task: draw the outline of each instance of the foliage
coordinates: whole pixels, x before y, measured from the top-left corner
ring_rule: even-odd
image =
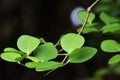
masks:
[[[89,60],[90,59],[97,53],[97,48],[90,47],[86,46],[84,46],[85,42],[86,41],[84,36],[80,34],[74,33],[69,33],[65,34],[60,38],[56,44],[54,44],[51,42],[47,42],[42,38],[38,38],[33,36],[27,35],[22,35],[18,38],[17,43],[18,50],[10,47],[5,48],[3,53],[1,53],[0,57],[4,60],[10,62],[17,62],[17,63],[27,67],[28,68],[33,68],[37,71],[45,71],[57,69],[57,68],[62,67],[70,63],[82,63]],[[109,34],[118,36],[120,33],[120,19],[110,15],[106,11],[106,9],[110,8],[111,11],[111,7],[106,7],[109,5],[105,5],[102,7],[104,7],[103,9],[99,7],[99,9],[95,11],[97,12],[101,12],[98,16],[98,17],[100,21],[95,22],[96,17],[95,14],[96,13],[91,12],[85,25],[85,27],[82,32],[84,34],[89,34],[95,32],[95,33],[99,33],[103,35],[105,35]],[[120,44],[118,41],[111,39],[107,39],[102,41],[100,47],[102,51],[112,53],[120,53]],[[102,76],[108,74],[108,70],[106,69],[101,69],[100,71],[96,72],[94,79],[90,79],[93,80],[102,80],[101,77]],[[108,62],[108,64],[112,65],[114,64],[118,64],[120,61],[120,54],[115,54]],[[78,13],[78,18],[84,21],[86,20],[86,16],[88,13],[88,11],[82,11]],[[56,58],[61,56],[65,57],[64,58],[61,62],[57,61]],[[101,0],[101,3],[109,3],[112,1],[106,0]],[[21,62],[25,59],[28,59],[28,61],[24,63]],[[82,27],[81,28],[81,24],[80,27],[77,31],[79,33]],[[118,73],[120,73],[116,71],[120,68],[118,67],[114,70]],[[58,47],[62,47],[61,48],[59,51]],[[119,6],[119,4],[116,5]]]
[[[119,36],[120,30],[120,19],[116,18],[117,17],[110,16],[104,12],[102,12],[99,16],[100,19],[103,23],[104,24],[103,27],[98,28],[97,25],[98,24],[100,23],[96,23],[96,26],[95,23],[89,23],[89,21],[86,25],[85,29],[83,31],[84,34],[87,34],[92,32],[96,32],[104,34],[104,35],[109,33],[110,34],[118,34]],[[101,42],[101,46],[100,46],[102,50],[106,52],[111,52],[109,53],[114,52],[120,52],[120,45],[117,41],[110,39],[108,40],[104,40]],[[108,63],[111,64],[120,62],[120,60],[119,55],[116,55],[114,56],[110,59]],[[76,30],[79,31],[79,30],[80,29]],[[87,26],[90,25],[92,26]],[[92,14],[94,14],[93,12]]]
[[[14,49],[9,47],[4,49],[4,51],[1,55],[1,58],[7,61],[12,62],[16,62],[25,66],[29,68],[35,68],[36,71],[44,71],[59,68],[57,67],[61,67],[69,63],[81,63],[86,61],[90,59],[94,56],[97,51],[97,49],[90,47],[83,47],[85,40],[83,36],[75,33],[69,33],[64,35],[63,35],[60,40],[60,43],[56,45],[50,42],[44,42],[46,41],[42,38],[38,38],[28,35],[23,35],[19,37],[17,41],[17,45],[19,50]],[[53,60],[57,57],[62,56],[60,55],[64,56],[68,56],[68,58],[66,62],[60,62]],[[63,54],[57,50],[57,46],[61,46],[63,49],[65,53],[66,54]],[[25,62],[23,65],[22,61],[25,59],[29,59],[31,61]]]

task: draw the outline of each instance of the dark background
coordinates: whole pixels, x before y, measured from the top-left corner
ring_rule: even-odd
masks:
[[[38,37],[43,37],[45,40],[50,41],[56,43],[59,38],[62,34],[70,32],[75,31],[72,24],[70,20],[70,13],[75,7],[80,6],[86,8],[91,5],[94,1],[95,0],[57,0],[53,1],[49,0],[0,0],[0,52],[3,52],[3,49],[8,46],[16,48],[16,41],[19,36],[23,34],[27,34]],[[43,77],[43,75],[47,72],[35,72],[35,71],[22,66],[15,63],[11,63],[1,60],[0,61],[0,80],[78,80],[77,77],[80,80],[85,80],[86,77],[92,76],[93,72],[99,68],[104,66],[106,63],[107,65],[107,58],[102,56],[99,55],[99,59],[98,57],[95,57],[88,61],[84,63],[80,64],[70,64],[62,68],[60,68],[56,70],[46,77]],[[101,36],[95,35],[92,34],[93,38],[91,38],[89,36],[85,36],[89,39],[86,40],[90,40],[92,41],[94,37],[94,39],[100,39]],[[99,41],[98,44],[92,43],[93,46],[95,44],[97,46],[99,45]],[[102,57],[102,61],[100,58]],[[85,43],[88,44],[90,43]]]

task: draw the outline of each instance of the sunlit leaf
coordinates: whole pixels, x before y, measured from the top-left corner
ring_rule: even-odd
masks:
[[[101,44],[101,49],[106,52],[120,52],[120,44],[114,40],[104,40]]]
[[[108,63],[110,64],[114,64],[120,62],[120,54],[118,54],[116,55],[111,58],[110,59]]]
[[[37,65],[38,67],[39,63],[33,62],[28,62],[24,64],[26,65],[25,66],[29,68],[36,68]]]
[[[84,27],[83,33],[86,34],[93,32],[98,32],[98,30],[95,26],[97,25],[97,23],[94,23],[90,24],[86,24],[85,29]],[[81,28],[80,28],[76,31],[79,32]]]
[[[73,63],[81,63],[86,61],[90,59],[96,54],[97,50],[96,48],[88,47],[82,47],[81,49],[77,49],[73,51],[73,52],[69,54],[68,61],[68,62]]]
[[[39,59],[35,58],[37,57],[32,56],[28,56],[27,59],[29,59],[33,61],[34,62],[39,62]]]
[[[61,38],[61,45],[63,49],[67,52],[70,52],[77,48],[81,48],[83,45],[85,41],[84,37],[83,37],[80,35],[73,33],[69,33],[65,35]]]
[[[80,20],[85,20],[86,19],[86,15],[89,13],[86,11],[80,11],[78,14],[78,18],[82,19]],[[87,22],[91,24],[94,19],[95,19],[95,14],[91,12]]]
[[[23,35],[19,37],[17,43],[18,48],[25,53],[29,54],[28,55],[37,48],[40,43],[40,40],[38,38],[27,35]]]
[[[83,31],[83,33],[87,34],[88,33],[95,32],[99,31],[94,27],[86,27]]]
[[[46,43],[41,45],[34,51],[35,58],[36,56],[40,61],[44,62],[45,61],[49,61],[47,60],[53,59],[57,57],[57,53],[58,53],[56,48],[54,47],[55,46],[50,43]]]
[[[4,49],[4,52],[16,51],[14,52],[19,51],[15,49],[10,47],[9,47],[8,47]]]
[[[51,61],[47,62],[39,63],[39,65],[37,65],[36,70],[37,71],[45,71],[53,69],[55,69],[62,66],[62,63],[53,61]]]
[[[15,60],[20,57],[21,57],[21,55],[17,53],[13,52],[5,52],[7,53],[2,53],[1,56],[2,59],[7,61],[10,62],[18,62],[18,60]]]
[[[4,52],[13,52],[18,53],[22,55],[26,55],[24,53],[14,48],[8,47],[4,49]]]
[[[45,38],[40,38],[40,42],[42,43],[46,43],[47,42],[43,39]]]

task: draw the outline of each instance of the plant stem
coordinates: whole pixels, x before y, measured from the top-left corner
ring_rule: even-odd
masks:
[[[23,63],[19,62],[17,63],[20,64],[20,65],[25,66]]]
[[[61,49],[58,51],[59,53],[63,51],[63,49]]]
[[[67,54],[62,61],[61,63],[64,63],[66,60],[68,56]]]
[[[78,34],[80,35],[83,31],[88,20],[90,13],[91,12],[88,12],[85,20]]]
[[[79,36],[83,31],[87,22],[90,15],[90,13],[92,9],[99,0],[96,0],[92,5],[87,8],[87,14],[84,22],[79,32],[78,31]]]
[[[83,24],[81,29],[80,30],[78,34],[81,34],[83,31],[88,20],[91,10],[94,6],[99,0],[96,0],[92,5],[87,8],[87,13],[86,18]],[[68,56],[67,54],[62,61],[61,63],[62,63],[63,65],[66,60]],[[58,68],[51,70],[44,75],[46,76],[50,74],[50,73],[57,69]],[[60,49],[59,52],[63,51],[63,49]]]
[[[58,54],[58,56],[66,56],[68,54]]]

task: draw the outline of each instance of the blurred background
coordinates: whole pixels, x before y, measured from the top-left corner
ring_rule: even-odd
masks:
[[[12,47],[17,48],[16,46],[16,42],[18,37],[23,34],[27,34],[38,37],[43,37],[46,41],[50,41],[54,43],[56,43],[60,36],[61,35],[70,32],[76,32],[76,26],[71,20],[70,16],[72,11],[77,7],[82,7],[82,9],[85,9],[92,4],[95,0],[58,0],[54,1],[46,0],[0,0],[0,53],[2,53],[4,48],[9,46]],[[113,55],[109,54],[101,55],[102,53],[100,50],[99,53],[95,57],[88,61],[84,63],[78,64],[70,64],[62,68],[60,68],[56,70],[49,75],[45,77],[42,76],[47,72],[36,72],[33,70],[22,66],[15,63],[11,63],[1,60],[0,61],[0,80],[87,80],[87,78],[93,76],[94,72],[101,68],[106,67],[108,59]],[[119,16],[120,10],[120,6],[118,7],[115,6],[116,4],[120,4],[120,0],[103,0],[107,2],[105,3],[99,2],[93,10],[96,14],[98,14],[102,11],[104,11],[111,15],[114,15]],[[88,45],[99,48],[100,42],[104,37],[100,34],[99,33],[95,34],[91,33],[92,34],[84,35],[87,39],[86,41],[86,45]],[[105,80],[112,80],[114,78],[108,79],[108,75],[107,78],[105,76]],[[119,76],[117,76],[114,80],[118,80],[119,80]],[[101,7],[106,5],[107,7],[102,9],[103,8]],[[112,9],[114,5],[116,8]],[[113,37],[111,36],[106,36],[109,37]]]

